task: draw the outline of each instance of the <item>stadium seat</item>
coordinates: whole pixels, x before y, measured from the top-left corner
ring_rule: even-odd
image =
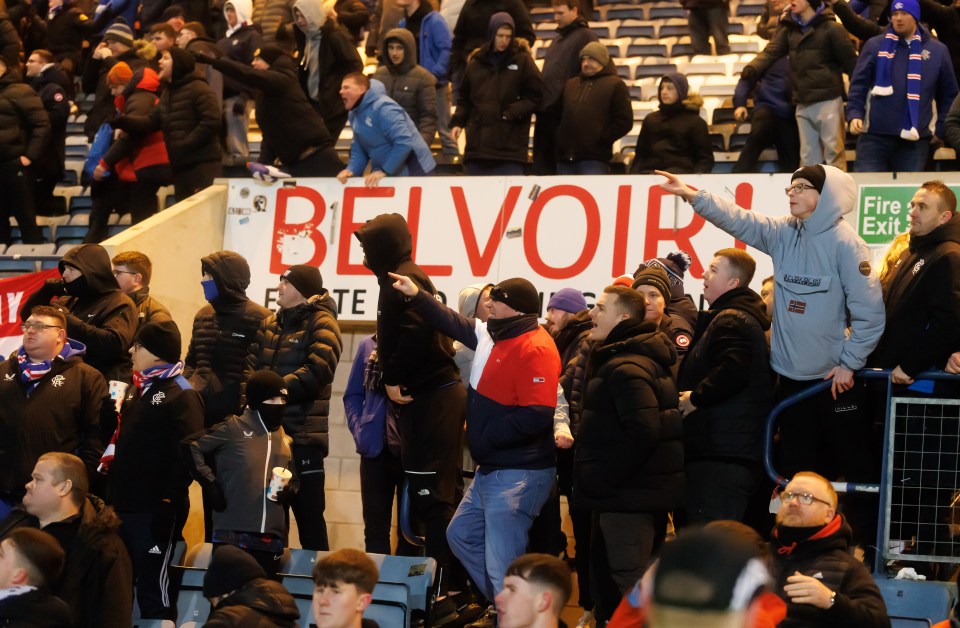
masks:
[[[636,79],[648,77],[653,77],[658,79],[668,72],[677,72],[677,65],[669,62],[668,64],[660,64],[640,65],[636,67],[634,77]]]
[[[69,211],[71,215],[89,213],[92,209],[92,197],[83,195],[78,195],[70,198],[68,205],[69,205]]]
[[[659,20],[673,18],[687,19],[686,10],[678,5],[659,3],[658,5],[650,7],[648,14],[648,19],[653,20]]]
[[[758,16],[762,14],[765,8],[765,4],[743,3],[742,1],[736,8],[734,15],[738,17],[753,16]]]
[[[647,23],[636,20],[625,20],[617,29],[617,37],[644,38],[653,39],[657,39],[656,25],[652,23]]]
[[[607,9],[604,15],[605,20],[642,20],[646,19],[646,8],[639,5],[618,5]],[[620,28],[623,28],[622,23]]]
[[[668,50],[666,45],[659,43],[649,43],[645,41],[642,43],[637,41],[629,45],[627,51],[627,56],[632,57],[651,56],[664,57],[668,57]]]

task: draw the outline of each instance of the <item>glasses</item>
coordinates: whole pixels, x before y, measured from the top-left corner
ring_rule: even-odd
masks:
[[[801,505],[810,505],[815,501],[831,506],[833,505],[829,502],[816,497],[808,493],[796,493],[788,491],[780,493],[781,502],[785,504],[790,502],[796,498]]]
[[[34,331],[41,331],[49,329],[63,329],[63,327],[54,325],[49,325],[37,322],[25,322],[21,324],[21,329],[23,332]]]
[[[139,273],[132,271],[113,270],[112,273],[115,277],[119,275],[120,274],[129,274],[134,275]]]
[[[813,186],[808,184],[799,183],[785,188],[784,191],[787,196],[789,196],[794,193],[801,193],[808,189],[812,190],[817,189]]]

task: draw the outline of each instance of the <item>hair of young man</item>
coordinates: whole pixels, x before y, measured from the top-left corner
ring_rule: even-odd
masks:
[[[376,564],[364,552],[354,549],[343,549],[332,553],[317,562],[313,570],[313,579],[316,586],[335,586],[339,584],[353,584],[360,593],[371,594],[379,578]]]
[[[943,210],[950,211],[952,215],[956,214],[957,206],[957,201],[956,194],[940,179],[925,182],[919,187],[930,193],[938,196],[941,201]]]
[[[370,78],[366,75],[361,72],[354,72],[344,76],[343,81],[349,80],[366,90],[369,90],[370,86]]]
[[[556,594],[553,601],[553,612],[558,618],[572,593],[572,587],[569,568],[564,562],[557,557],[545,554],[532,553],[520,556],[511,563],[506,572],[505,576],[512,576],[520,578],[530,583],[553,590]]]
[[[138,251],[125,251],[114,256],[111,261],[114,266],[125,266],[141,275],[141,284],[145,287],[149,286],[152,275],[152,262],[146,255]]]
[[[630,287],[618,285],[605,287],[604,293],[610,294],[616,296],[618,305],[631,319],[640,320],[644,320],[647,304],[644,295]]]
[[[551,7],[565,6],[569,9],[576,9],[579,15],[582,12],[581,5],[579,0],[551,0]]]
[[[753,279],[756,269],[756,263],[753,257],[745,251],[735,248],[725,248],[714,253],[714,257],[723,257],[728,261],[734,276],[740,280],[740,287],[747,287]]]
[[[177,33],[175,29],[169,24],[165,22],[153,24],[149,30],[149,35],[152,35],[160,33],[170,39],[176,39]]]
[[[55,55],[50,51],[46,49],[36,49],[32,51],[31,55],[37,55],[44,64],[54,63],[56,59]]]
[[[75,506],[79,507],[83,505],[89,491],[89,484],[86,467],[81,459],[74,455],[62,452],[48,452],[39,457],[38,461],[51,460],[54,464],[52,473],[54,482],[59,483],[70,480],[72,485],[70,497]]]
[[[67,325],[67,320],[65,314],[58,308],[47,305],[39,305],[41,306],[36,306],[31,309],[30,316],[34,316],[50,318],[57,320],[60,326],[66,329]]]
[[[835,510],[838,504],[838,494],[830,481],[823,476],[817,473],[809,471],[802,471],[794,474],[792,479],[803,477],[813,478],[820,481],[824,488],[827,494],[827,500]]]
[[[767,277],[762,281],[761,285],[774,282],[775,278],[773,275]]]
[[[34,528],[22,527],[14,530],[5,537],[14,547],[17,555],[19,566],[26,571],[29,585],[39,587],[50,585],[59,577],[65,562],[65,553],[56,539],[48,533]]]

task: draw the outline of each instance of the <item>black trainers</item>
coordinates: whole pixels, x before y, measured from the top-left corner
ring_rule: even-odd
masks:
[[[477,620],[466,625],[465,628],[495,628],[497,625],[497,613],[494,605],[490,605],[485,611]]]
[[[444,626],[459,619],[459,615],[457,606],[451,596],[446,596],[437,600],[434,604],[432,610],[433,620],[432,625],[438,627]]]

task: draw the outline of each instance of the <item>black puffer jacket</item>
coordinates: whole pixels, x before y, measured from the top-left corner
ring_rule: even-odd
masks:
[[[436,134],[437,126],[436,78],[422,66],[417,64],[417,48],[412,33],[404,27],[387,31],[384,41],[384,50],[380,55],[380,66],[372,77],[383,83],[387,95],[399,104],[413,120],[425,143],[429,146]],[[387,49],[390,40],[398,41],[404,46],[405,52],[403,61],[399,65],[391,63]]]
[[[59,62],[69,64],[73,72],[77,73],[81,67],[84,40],[90,38],[96,33],[95,20],[88,19],[78,8],[71,6],[65,6],[57,13],[52,20],[46,21],[42,42],[42,47],[51,51]]]
[[[78,296],[64,296],[64,283],[59,280],[50,280],[28,298],[20,311],[21,320],[27,320],[33,307],[40,305],[54,305],[62,309],[67,316],[67,336],[82,343],[88,348],[84,361],[102,373],[106,380],[130,381],[132,364],[128,351],[133,342],[137,319],[136,305],[121,291],[113,274],[109,254],[101,245],[83,244],[68,251],[60,261],[61,273],[66,263],[81,271],[84,276],[73,281],[84,281],[85,289]]]
[[[30,81],[32,87],[38,93],[50,123],[50,139],[39,161],[35,162],[34,169],[39,176],[59,180],[62,176],[65,157],[65,143],[67,122],[70,114],[70,94],[73,88],[71,80],[57,63],[33,77]]]
[[[692,391],[691,401],[698,409],[684,418],[684,436],[685,456],[688,462],[700,460],[760,461],[763,447],[762,436],[767,416],[773,405],[773,380],[769,362],[769,351],[764,332],[771,326],[762,299],[751,289],[745,287],[732,289],[713,302],[711,309],[701,313],[694,339],[681,366],[678,388],[682,391]]]
[[[7,628],[62,628],[72,625],[70,610],[62,600],[49,594],[45,589],[34,589],[18,595],[7,597],[0,602],[0,626]]]
[[[219,296],[199,310],[194,319],[192,334],[185,362],[184,375],[205,400],[205,425],[209,427],[232,414],[240,414],[242,409],[241,388],[250,373],[247,357],[251,346],[264,319],[271,315],[269,310],[247,298],[245,291],[250,282],[250,270],[247,262],[240,254],[230,251],[219,251],[201,259],[202,269],[213,277],[218,288]]]
[[[568,80],[579,75],[581,70],[581,62],[580,53],[584,46],[591,42],[598,41],[598,36],[589,26],[587,19],[580,17],[570,25],[556,29],[558,34],[552,41],[545,54],[542,73],[544,84],[543,97],[541,101],[541,110],[549,110],[559,107],[564,88]]]
[[[274,61],[266,71],[256,70],[249,66],[226,58],[209,59],[211,65],[225,75],[257,91],[255,115],[263,135],[260,162],[270,164],[276,156],[288,168],[296,165],[304,151],[311,147],[324,148],[331,146],[334,142],[323,120],[308,100],[298,81],[296,63],[291,57],[284,55]]]
[[[292,4],[289,0],[254,0],[252,18],[254,25],[259,28],[262,38],[262,45],[271,45],[276,41],[278,30],[288,24],[293,23]]]
[[[589,309],[575,314],[553,338],[561,358],[561,374],[560,383],[567,401],[571,432],[575,439],[578,433],[582,410],[583,380],[583,371],[591,346],[591,342],[588,337],[592,328],[592,320],[589,315]]]
[[[128,295],[133,301],[137,308],[138,313],[137,330],[147,323],[151,322],[171,321],[172,317],[168,309],[156,299],[149,295],[149,288],[144,288],[134,293]]]
[[[288,392],[287,407],[283,423],[284,431],[293,438],[295,444],[320,446],[325,456],[329,448],[328,420],[332,383],[342,350],[342,340],[337,319],[336,303],[325,290],[316,299],[289,309],[283,309],[265,319],[250,350],[251,369],[255,371],[266,368],[283,376]]]
[[[600,512],[668,512],[681,503],[684,484],[682,432],[682,422],[678,409],[678,396],[670,368],[676,360],[676,351],[668,338],[657,330],[652,322],[626,320],[617,325],[602,344],[595,347],[588,358],[582,416],[576,451],[574,490],[581,506]]]
[[[90,142],[94,138],[101,125],[114,115],[115,109],[113,96],[107,83],[107,75],[114,65],[119,62],[125,62],[134,73],[150,64],[156,69],[156,50],[154,46],[138,39],[135,44],[140,45],[113,57],[107,57],[103,59],[89,58],[85,65],[82,80],[82,88],[85,93],[95,93],[95,99],[84,123],[84,131]]]
[[[50,135],[50,123],[42,102],[36,92],[29,86],[22,82],[20,72],[9,68],[0,78],[0,163],[19,161],[20,157],[25,155],[32,161],[38,161],[48,144]]]
[[[567,81],[562,93],[562,113],[556,141],[557,159],[566,163],[584,160],[597,160],[607,162],[612,158],[614,142],[631,131],[633,124],[633,116],[628,87],[619,77],[612,61],[596,75],[589,77],[582,74]]]
[[[20,53],[22,47],[20,38],[16,28],[3,6],[0,4],[0,58],[2,58],[8,68],[15,68],[19,67]]]
[[[715,163],[707,124],[699,114],[700,102],[695,101],[689,106],[683,102],[672,105],[662,105],[659,110],[651,113],[644,119],[636,145],[635,156],[630,169],[631,174],[640,174],[651,173],[655,170],[663,170],[676,174],[709,173]]]
[[[114,121],[113,126],[129,132],[142,135],[158,129],[162,130],[171,167],[174,172],[185,170],[196,164],[221,161],[221,154],[219,137],[221,125],[221,110],[216,96],[204,79],[196,76],[194,59],[190,54],[178,47],[169,51],[173,60],[172,79],[163,89],[158,105],[146,116],[124,116]]]
[[[410,277],[420,289],[435,295],[436,289],[427,275],[412,259],[412,237],[404,218],[398,214],[381,214],[358,229],[354,234],[360,242],[366,256],[366,265],[377,277],[380,288],[377,324],[378,353],[383,372],[383,382],[388,385],[401,385],[414,396],[418,390],[432,390],[458,380],[451,341],[428,326],[420,315],[410,308],[401,293],[392,287],[393,281],[386,273],[391,272]]]
[[[244,585],[229,596],[222,598],[218,606],[213,609],[204,626],[208,628],[293,628],[299,625],[300,615],[294,599],[280,583],[264,578],[257,578]]]
[[[832,522],[821,528],[794,528],[793,531],[809,529],[811,537],[796,543],[786,541],[785,531],[792,531],[776,525],[771,536],[772,558],[771,572],[776,581],[774,591],[787,603],[787,616],[778,626],[785,628],[795,628],[813,626],[877,628],[890,626],[884,601],[874,580],[867,568],[851,554],[852,529],[839,513]],[[823,585],[838,594],[832,608],[821,609],[810,604],[792,603],[784,591],[787,578],[798,572],[806,576],[817,577]]]
[[[451,127],[462,127],[467,135],[464,159],[482,159],[525,163],[527,159],[531,116],[539,107],[543,86],[541,75],[525,45],[520,45],[515,38],[507,50],[499,54],[493,52],[491,41],[474,55],[467,66],[463,82],[460,89],[456,112],[451,120]]]
[[[524,39],[532,46],[536,42],[536,37],[527,6],[522,0],[467,0],[463,5],[453,31],[450,70],[454,72],[465,67],[472,51],[486,44],[489,40],[488,26],[492,15],[501,12],[509,13],[515,23],[514,36]]]
[[[904,251],[883,286],[886,309],[886,328],[869,361],[870,366],[893,370],[898,365],[911,378],[923,370],[944,368],[947,360],[960,344],[960,220],[955,213],[952,219],[923,236],[911,236],[908,250]]]

